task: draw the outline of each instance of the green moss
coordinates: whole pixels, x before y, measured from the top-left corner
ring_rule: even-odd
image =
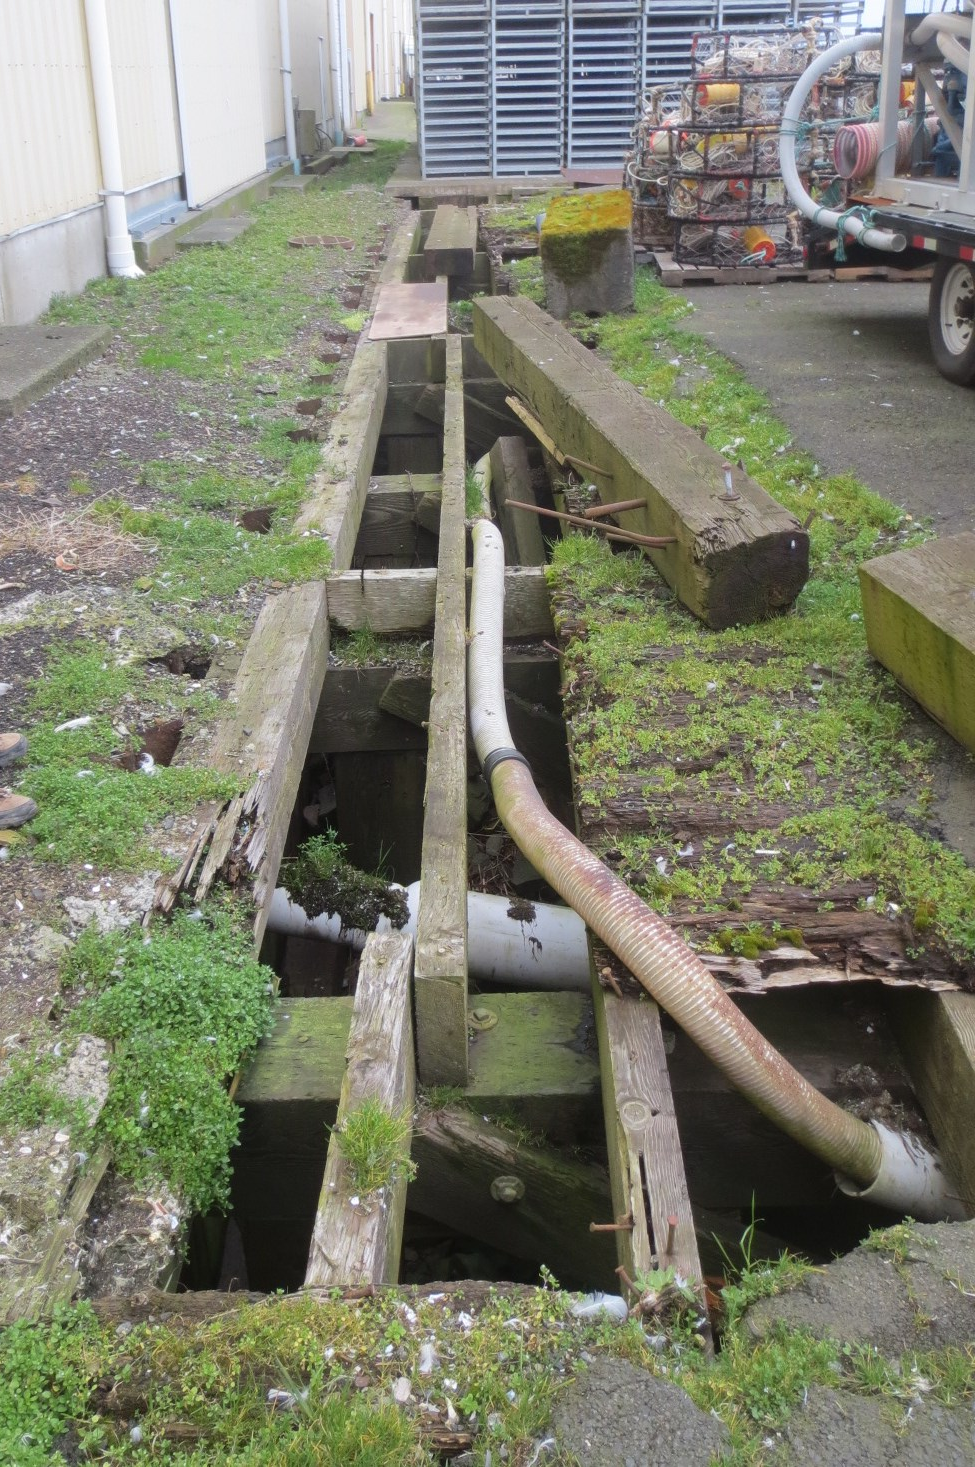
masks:
[[[359,870],[345,860],[345,846],[330,832],[325,835],[312,837],[300,847],[296,857],[282,864],[282,879],[294,899],[310,917],[334,913],[340,917],[343,927],[351,930],[372,931],[384,915],[396,929],[403,927],[408,917],[406,898],[401,890],[392,887],[380,877]]]
[[[565,284],[572,284],[597,272],[608,247],[632,226],[632,197],[625,189],[592,194],[585,193],[562,196],[554,200],[546,213],[540,236],[541,262]]]

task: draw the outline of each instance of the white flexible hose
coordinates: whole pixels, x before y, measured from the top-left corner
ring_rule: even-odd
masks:
[[[899,252],[906,248],[906,238],[901,234],[874,228],[855,216],[820,207],[811,197],[802,184],[796,163],[795,142],[802,109],[815,83],[834,68],[836,62],[861,51],[881,49],[883,35],[871,32],[845,39],[822,53],[803,74],[790,95],[783,115],[779,146],[781,172],[788,194],[803,215],[818,224],[839,230],[859,243],[886,251]]]
[[[923,1220],[965,1216],[957,1197],[949,1192],[938,1158],[920,1144],[853,1117],[822,1095],[748,1022],[689,946],[544,807],[523,757],[513,748],[506,718],[503,679],[504,549],[501,534],[489,521],[479,520],[473,528],[474,562],[468,645],[468,684],[471,732],[501,820],[533,865],[620,959],[738,1090],[784,1131],[836,1169],[853,1195],[867,1195]]]

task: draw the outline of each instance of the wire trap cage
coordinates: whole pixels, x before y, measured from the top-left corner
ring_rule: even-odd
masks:
[[[675,226],[674,261],[685,267],[712,267],[738,269],[753,267],[802,267],[806,261],[800,217],[793,213],[784,218],[756,223],[722,223],[678,222]]]

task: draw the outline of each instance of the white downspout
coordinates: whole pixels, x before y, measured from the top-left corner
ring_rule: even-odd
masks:
[[[106,229],[107,263],[111,276],[129,279],[141,278],[144,273],[137,265],[127,219],[124,194],[124,182],[106,6],[106,0],[85,0],[85,15],[103,186]]]
[[[279,0],[279,21],[281,56],[281,70],[285,118],[286,144],[293,171],[296,175],[300,173],[300,162],[297,155],[295,131],[292,84],[289,14],[289,0]]]
[[[334,141],[339,146],[344,143],[347,121],[345,90],[345,72],[343,34],[340,13],[340,0],[328,0],[330,43],[330,70],[332,101],[335,128]]]

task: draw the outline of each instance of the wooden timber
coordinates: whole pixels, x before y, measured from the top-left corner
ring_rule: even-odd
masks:
[[[348,1063],[340,1095],[336,1124],[330,1139],[320,1199],[311,1242],[305,1284],[310,1287],[377,1284],[397,1281],[408,1177],[405,1167],[377,1192],[359,1196],[359,1188],[340,1141],[342,1127],[367,1100],[377,1102],[395,1117],[413,1112],[415,1084],[410,999],[412,939],[403,933],[370,934],[362,955],[348,1041]],[[410,1148],[404,1147],[404,1162]]]
[[[537,305],[523,298],[495,297],[474,301],[474,343],[502,380],[519,393],[563,453],[603,468],[597,487],[605,501],[647,497],[647,508],[619,515],[624,527],[644,534],[676,536],[677,543],[649,551],[650,559],[684,604],[712,628],[758,620],[791,604],[808,578],[808,536],[794,516],[780,506],[745,472],[732,470],[732,492],[726,490],[724,461],[698,435],[646,400],[631,384],[622,381]]]
[[[238,672],[231,715],[220,723],[210,758],[210,767],[237,780],[238,792],[225,805],[212,804],[204,810],[177,873],[159,880],[154,901],[161,910],[169,911],[182,891],[192,891],[196,900],[202,900],[221,874],[233,885],[244,886],[255,904],[255,941],[260,942],[267,919],[267,903],[274,888],[323,685],[330,650],[325,584],[312,581],[265,600]]]
[[[474,269],[474,260],[477,247],[477,210],[475,206],[462,207],[446,204],[437,207],[423,250],[426,279],[432,279],[441,274],[452,277],[472,275]]]
[[[971,751],[975,751],[975,532],[964,532],[869,560],[858,567],[868,648],[934,719]]]
[[[440,478],[438,474],[374,476],[366,494],[354,552],[354,561],[361,566],[370,558],[380,558],[407,567],[418,564],[434,565],[436,557],[436,539],[419,524],[418,511],[422,500],[434,497],[439,501]]]
[[[459,337],[447,341],[443,472],[427,762],[420,887],[416,937],[415,988],[418,1069],[424,1084],[465,1085],[468,1077],[467,1026],[467,826],[465,532],[465,482],[466,462],[461,349]]]
[[[615,1250],[609,1234],[590,1232],[590,1223],[605,1221],[611,1204],[608,1177],[603,1167],[565,1157],[549,1145],[519,1143],[512,1132],[463,1108],[431,1109],[421,1107],[414,1126],[412,1155],[418,1169],[407,1196],[409,1208],[514,1256],[545,1264],[564,1282],[568,1276],[588,1288],[615,1290]]]
[[[702,1282],[702,1272],[657,1004],[646,999],[622,998],[595,985],[594,1006],[600,1053],[604,1109],[615,1219],[630,1218],[633,1228],[615,1233],[619,1262],[632,1281],[654,1268],[671,1269],[698,1287]]]
[[[908,993],[898,995],[892,1006],[894,1028],[919,1100],[932,1129],[948,1173],[970,1217],[975,1215],[975,993]]]
[[[381,636],[428,632],[434,624],[437,593],[437,571],[423,568],[418,570],[398,569],[355,572],[329,577],[327,581],[329,614],[333,623],[342,630],[355,631],[368,628]],[[553,635],[553,625],[544,571],[539,567],[513,567],[505,572],[505,613],[504,634],[506,639],[537,640]],[[470,593],[470,571],[465,574],[467,600]]]
[[[506,565],[544,565],[547,559],[541,528],[536,517],[511,510],[508,506],[508,499],[534,503],[535,499],[526,443],[520,437],[504,436],[497,439],[490,451],[493,490],[504,541]]]

